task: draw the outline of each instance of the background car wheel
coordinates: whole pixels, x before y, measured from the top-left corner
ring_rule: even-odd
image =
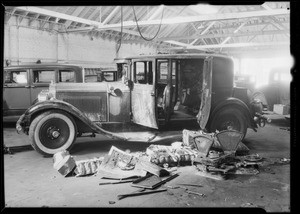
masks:
[[[244,134],[244,138],[245,137],[247,130],[247,122],[246,118],[241,110],[237,108],[228,108],[228,107],[220,110],[214,115],[212,120],[210,124],[210,131],[213,132],[217,130],[219,131],[226,130],[235,130],[240,132]]]
[[[64,112],[56,111],[48,111],[36,117],[32,122],[30,126],[29,133],[29,137],[32,145],[35,150],[41,154],[45,156],[49,156],[63,150],[70,150],[74,143],[76,139],[77,133],[77,128],[73,118],[68,114]]]

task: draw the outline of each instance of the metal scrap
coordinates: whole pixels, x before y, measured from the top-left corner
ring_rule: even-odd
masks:
[[[117,196],[118,200],[120,200],[126,197],[129,197],[142,195],[156,193],[160,192],[167,191],[166,187],[165,189],[152,190],[144,191],[142,188],[142,191],[133,193],[126,194],[122,194]]]
[[[186,192],[190,194],[194,194],[198,195],[202,197],[205,197],[206,195],[202,193],[195,192],[187,190]]]
[[[134,181],[137,179],[132,179],[134,180],[126,180],[114,182],[102,182],[98,184],[100,185],[105,185],[112,184],[116,184],[129,183]]]
[[[154,189],[177,177],[178,176],[179,176],[178,174],[174,174],[170,176],[163,180],[157,176],[156,176],[152,174],[148,174],[147,176],[140,178],[136,180],[132,183],[132,186],[145,188],[150,189]]]

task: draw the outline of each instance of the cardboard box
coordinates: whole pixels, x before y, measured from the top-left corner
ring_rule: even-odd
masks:
[[[274,104],[273,111],[274,113],[282,115],[286,115],[290,113],[290,111],[289,106],[281,104]]]

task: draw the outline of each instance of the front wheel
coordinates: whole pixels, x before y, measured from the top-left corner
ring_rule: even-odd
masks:
[[[77,133],[77,128],[73,118],[68,114],[64,112],[58,111],[50,111],[43,113],[35,118],[32,122],[30,126],[29,133],[29,137],[32,145],[35,150],[41,154],[45,156],[49,156],[63,150],[70,150],[74,143],[76,139]]]
[[[237,108],[233,107],[228,107],[220,110],[214,115],[210,124],[210,131],[215,132],[213,131],[219,130],[217,131],[228,130],[234,130],[243,133],[244,138],[245,137],[247,130],[247,122],[246,118],[241,110]]]

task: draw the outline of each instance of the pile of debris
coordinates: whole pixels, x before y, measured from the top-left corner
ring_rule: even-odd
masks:
[[[108,179],[114,181],[100,183],[99,185],[111,184],[130,183],[132,186],[140,188],[139,190],[128,194],[118,196],[119,200],[126,197],[165,191],[168,189],[159,187],[180,175],[173,172],[178,167],[188,165],[195,166],[197,170],[197,174],[203,176],[215,179],[226,179],[229,174],[255,174],[259,173],[258,168],[263,159],[257,155],[249,155],[249,150],[241,141],[243,138],[243,134],[236,131],[229,130],[213,133],[206,133],[202,131],[197,131],[183,130],[182,142],[174,142],[169,146],[152,144],[143,152],[130,153],[129,151],[123,151],[113,146],[105,157],[99,157],[92,159],[77,161],[66,151],[58,152],[53,156],[55,169],[64,176],[75,176],[77,177],[91,175],[101,175],[103,179]]]

